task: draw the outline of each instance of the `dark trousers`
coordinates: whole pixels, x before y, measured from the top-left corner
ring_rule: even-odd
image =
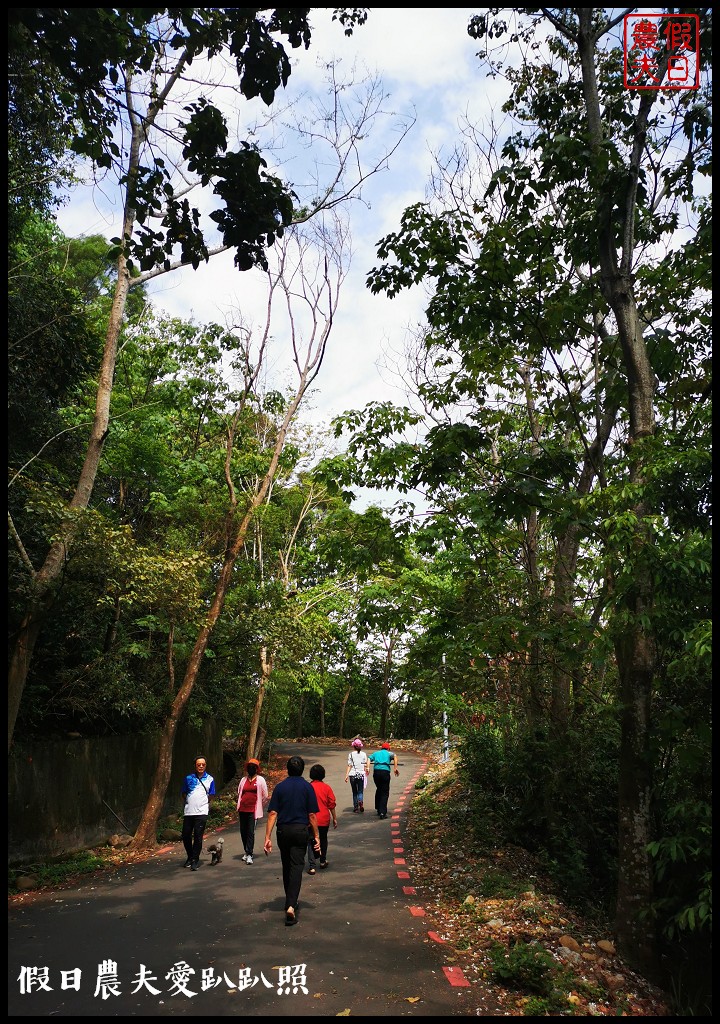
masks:
[[[182,833],[182,840],[188,859],[195,861],[199,860],[202,849],[204,832],[207,820],[207,815],[185,815],[183,820]]]
[[[252,856],[254,851],[255,825],[255,816],[254,812],[238,812],[241,838],[245,854]]]
[[[290,907],[297,909],[302,881],[308,840],[308,825],[290,825],[277,828],[277,839],[282,861],[283,882],[285,893],[285,911]]]
[[[352,774],[349,779],[353,797],[353,806],[355,808],[364,803],[364,793],[365,775],[356,776]]]
[[[384,770],[374,770],[373,775],[373,780],[376,786],[375,795],[375,808],[378,813],[382,815],[387,814],[390,784],[390,771]]]
[[[318,826],[320,841],[320,848],[319,859],[321,863],[325,863],[327,858],[328,840],[328,836],[329,826]],[[314,838],[312,834],[312,830],[310,830],[307,850],[308,864],[309,867],[314,867],[316,862],[316,851],[314,847]]]

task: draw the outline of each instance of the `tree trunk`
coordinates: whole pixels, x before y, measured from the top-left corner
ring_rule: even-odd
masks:
[[[154,846],[157,842],[157,825],[161,815],[172,766],[172,754],[180,711],[174,705],[173,710],[163,725],[158,750],[158,760],[149,795],[142,817],[132,841],[133,848],[140,849]],[[178,794],[178,803],[180,803],[180,794]]]
[[[338,735],[342,739],[344,735],[344,724],[346,711],[349,698],[352,689],[352,685],[348,685],[342,700],[340,709]]]
[[[619,868],[616,925],[619,946],[637,967],[650,977],[657,977],[657,947],[649,916],[643,920],[639,912],[651,906],[654,893],[653,872],[648,847],[653,837],[650,807],[650,702],[656,670],[655,645],[648,627],[642,624],[650,619],[654,602],[654,586],[645,551],[654,542],[646,527],[648,510],[641,501],[632,507],[636,520],[634,587],[626,602],[627,621],[615,643],[622,700],[619,800],[618,807],[619,841]],[[641,441],[655,432],[653,401],[654,382],[630,278],[617,270],[614,274],[606,274],[604,289],[616,317],[629,383],[630,429],[628,443],[630,450],[630,482],[636,484],[642,481],[644,473]]]
[[[274,665],[274,657],[272,652],[268,652],[267,646],[263,646],[260,651],[260,661],[261,671],[260,680],[248,736],[246,758],[254,758],[258,757],[259,745],[257,739],[262,708],[266,690]]]
[[[653,899],[653,875],[648,846],[652,838],[650,810],[650,702],[656,668],[655,646],[646,623],[652,612],[655,588],[644,551],[653,542],[647,526],[647,509],[640,501],[631,508],[637,523],[634,550],[634,586],[626,601],[624,621],[615,642],[622,701],[618,807],[619,843],[619,868],[616,924],[619,949],[648,977],[657,976],[657,948],[649,917],[644,920],[639,912],[650,907]],[[615,317],[628,384],[630,483],[641,484],[644,476],[642,441],[655,433],[654,394],[655,384],[634,293],[633,264],[639,164],[646,146],[648,116],[655,98],[650,90],[641,96],[635,118],[633,149],[627,169],[625,192],[619,203],[620,227],[615,223],[618,210],[613,207],[604,179],[598,183],[597,211],[601,290]],[[580,56],[590,145],[599,163],[604,137],[595,66],[595,41],[592,28],[592,9],[579,9],[578,51]],[[620,261],[616,246],[620,238]]]
[[[293,421],[307,389],[315,378],[321,364],[332,323],[330,316],[321,327],[321,317],[316,316],[314,327],[307,345],[304,365],[300,360],[300,349],[294,349],[299,378],[295,394],[289,402],[276,435],[273,451],[266,471],[238,524],[229,536],[222,567],[218,578],[214,597],[189,659],[184,680],[173,703],[170,717],[177,722],[189,699],[195,685],[209,640],[223,609],[237,559],[244,546],[250,525],[258,509],[263,503],[274,481],[290,425]],[[172,749],[175,728],[162,734],[159,767],[133,846],[142,846],[154,841],[159,811],[169,781],[172,762]],[[233,521],[236,513],[235,490],[230,469],[230,460],[234,431],[230,431],[226,459],[226,478],[230,495],[229,522]],[[328,261],[326,257],[325,266],[326,280],[329,288]],[[290,301],[290,285],[285,281],[286,297]]]
[[[103,653],[108,654],[112,651],[117,635],[117,630],[121,615],[121,604],[119,594],[115,594],[112,619],[107,628],[105,641],[103,647]]]
[[[646,849],[653,838],[651,827],[651,776],[648,753],[648,742],[650,722],[650,699],[654,670],[654,655],[652,646],[639,628],[628,628],[615,646],[619,670],[622,705],[618,816],[619,836],[619,862],[616,913],[616,929],[619,945],[652,978],[657,977],[656,940],[651,915],[645,914],[653,893],[652,865]]]
[[[69,515],[59,529],[58,538],[50,547],[43,565],[33,579],[33,595],[14,642],[8,672],[8,753],[11,747],[16,722],[35,646],[46,616],[54,601],[55,592],[79,526],[72,513],[87,508],[91,497],[108,428],[113,379],[121,327],[129,289],[129,277],[125,256],[121,255],[118,260],[118,275],[99,377],[94,417],[84,462],[75,492],[68,506]],[[135,213],[127,202],[124,223],[125,237],[129,237]]]
[[[386,656],[384,668],[383,683],[383,689],[380,725],[379,733],[383,739],[387,739],[387,727],[389,696],[391,668],[394,644],[394,640],[390,639],[386,647]]]
[[[577,586],[576,580],[578,555],[580,542],[580,531],[577,524],[571,524],[558,540],[557,551],[554,561],[553,578],[552,618],[560,626],[559,634],[564,636],[564,628],[575,615],[574,602]],[[569,655],[558,648],[553,673],[551,696],[551,727],[555,733],[563,733],[568,726],[572,700],[572,672],[568,665]],[[577,495],[582,496],[589,494],[601,468],[603,456],[611,431],[616,422],[618,410],[617,405],[610,405],[604,412],[597,426],[596,437],[587,449],[577,487]]]
[[[300,694],[297,705],[297,737],[301,740],[303,737],[303,711],[304,699],[302,694]]]
[[[200,631],[189,659],[184,679],[174,700],[161,734],[158,764],[146,806],[132,844],[135,849],[154,845],[156,841],[157,824],[170,777],[172,765],[172,752],[177,725],[193,690],[210,637],[224,606],[226,595],[231,583],[233,568],[244,543],[250,524],[257,508],[262,502],[276,471],[277,459],[273,458],[269,469],[259,489],[238,526],[233,542],[227,547],[223,564],[216,587],[215,595],[204,625]]]

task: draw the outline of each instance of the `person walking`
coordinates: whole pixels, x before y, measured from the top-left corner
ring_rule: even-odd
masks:
[[[315,764],[310,769],[311,784],[315,792],[319,808],[317,818],[320,841],[319,865],[321,869],[327,868],[328,833],[331,819],[335,830],[337,826],[336,803],[335,795],[331,787],[324,781],[326,773],[324,767],[320,764]],[[308,861],[308,873],[312,875],[316,873],[316,862],[313,838],[309,838],[307,851]]]
[[[207,773],[205,756],[198,756],[194,761],[195,770],[184,778],[181,792],[184,798],[182,839],[187,857],[184,867],[190,867],[194,871],[199,868],[205,827],[209,813],[210,801],[215,795],[215,779]]]
[[[269,802],[264,849],[266,856],[272,852],[272,831],[277,822],[277,839],[282,861],[283,884],[285,893],[285,924],[292,927],[297,921],[299,899],[308,840],[308,827],[312,830],[315,852],[320,852],[320,841],[317,817],[319,808],[315,791],[310,783],[302,777],[305,765],[302,757],[294,754],[287,762],[287,778],[275,786]]]
[[[369,765],[367,756],[363,750],[364,743],[361,737],[357,736],[351,741],[351,749],[348,755],[345,783],[350,782],[353,800],[353,813],[364,813],[364,791],[369,773]]]
[[[244,852],[242,860],[248,864],[253,865],[253,857],[256,822],[263,817],[263,808],[268,799],[268,789],[266,779],[259,773],[260,763],[256,758],[250,758],[245,765],[245,773],[238,786],[237,809],[241,836]]]
[[[380,819],[386,819],[391,775],[391,766],[394,771],[395,777],[399,775],[397,755],[391,751],[388,743],[384,742],[379,750],[369,756],[369,761],[373,768],[373,779],[375,786],[375,810]]]

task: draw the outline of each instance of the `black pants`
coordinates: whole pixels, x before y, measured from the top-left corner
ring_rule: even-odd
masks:
[[[255,825],[255,816],[254,812],[238,812],[239,822],[244,854],[252,856],[254,851]]]
[[[292,906],[297,911],[304,868],[308,839],[308,825],[290,825],[277,828],[277,839],[282,861],[283,881],[285,893],[285,910]]]
[[[389,797],[390,781],[390,771],[386,770],[374,770],[373,775],[373,779],[376,788],[375,793],[375,808],[379,815],[386,815]]]
[[[183,820],[182,833],[182,840],[188,859],[195,861],[199,860],[202,849],[204,832],[207,820],[207,815],[185,815]]]
[[[318,826],[320,841],[320,848],[319,859],[321,864],[325,863],[327,858],[328,840],[329,825],[327,826]],[[310,829],[307,849],[308,863],[308,867],[314,867],[318,856],[314,846],[314,837]]]

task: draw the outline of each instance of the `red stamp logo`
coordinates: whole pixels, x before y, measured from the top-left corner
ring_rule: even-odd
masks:
[[[699,89],[699,14],[633,14],[624,16],[624,85],[631,89]]]

